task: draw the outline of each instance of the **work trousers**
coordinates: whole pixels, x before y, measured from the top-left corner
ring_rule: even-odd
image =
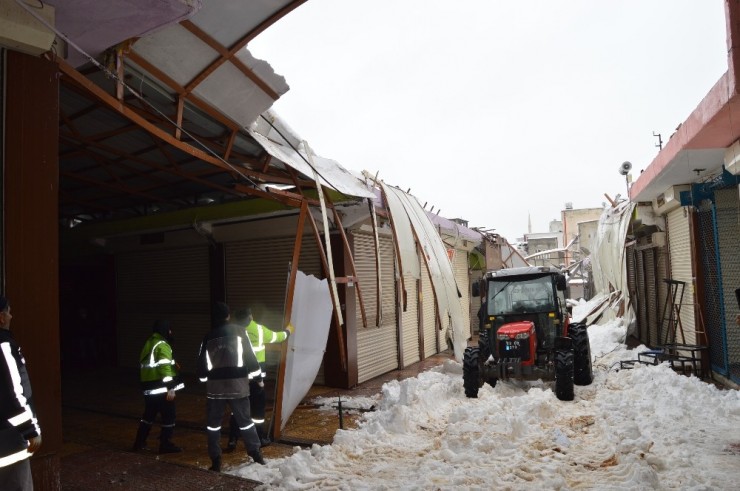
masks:
[[[225,411],[227,405],[229,406],[238,426],[241,435],[245,443],[248,452],[259,451],[261,444],[255,426],[251,419],[249,404],[249,396],[237,399],[217,399],[207,398],[207,420],[208,454],[213,462],[221,456],[220,436],[221,438],[221,427]]]
[[[33,491],[33,484],[29,458],[27,458],[8,466],[0,467],[0,490],[5,491]]]
[[[176,416],[176,406],[174,400],[170,401],[166,401],[166,393],[162,394],[148,395],[144,395],[145,407],[141,422],[146,425],[151,426],[156,419],[158,413],[161,415],[161,425],[160,442],[170,442],[174,431]]]
[[[259,436],[263,438],[267,436],[265,424],[265,411],[266,397],[264,388],[258,383],[263,379],[257,378],[249,382],[250,393],[249,398],[251,419],[255,424]],[[229,440],[234,441],[238,439],[239,433],[239,427],[232,413],[229,424]]]

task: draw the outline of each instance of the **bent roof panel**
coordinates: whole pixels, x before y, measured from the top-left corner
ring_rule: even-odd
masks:
[[[310,158],[299,136],[291,129],[271,110],[264,114],[248,130],[251,136],[271,155],[284,164],[294,169],[310,179],[314,179],[314,168],[319,175],[322,185],[331,187],[345,195],[368,198],[375,198],[375,193],[369,189],[355,176],[337,162],[320,156],[311,151]]]

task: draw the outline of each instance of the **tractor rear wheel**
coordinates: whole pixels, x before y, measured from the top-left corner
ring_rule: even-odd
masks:
[[[574,352],[574,373],[573,378],[575,384],[581,386],[590,385],[593,380],[592,360],[591,357],[590,344],[587,327],[584,323],[576,323],[569,326],[569,336],[572,340],[572,344]]]
[[[566,350],[558,350],[555,354],[555,389],[556,397],[562,401],[572,401],[574,397],[574,353],[572,349]]]
[[[463,361],[463,383],[466,397],[471,398],[477,398],[478,391],[482,384],[481,384],[479,361],[480,349],[477,347],[467,347],[464,352]]]

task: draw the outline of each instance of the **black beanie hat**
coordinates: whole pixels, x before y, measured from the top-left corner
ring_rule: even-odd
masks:
[[[227,304],[223,302],[216,302],[212,308],[212,319],[216,322],[222,322],[226,320],[229,316],[230,312],[229,308]]]
[[[4,311],[9,307],[9,303],[6,297],[1,295],[0,296],[0,312],[3,311]]]
[[[171,325],[169,320],[163,319],[159,319],[154,322],[153,328],[153,332],[158,333],[164,337],[168,337]]]
[[[234,316],[236,322],[244,322],[252,315],[251,313],[251,309],[247,307],[248,308],[245,308],[239,309],[235,311]]]

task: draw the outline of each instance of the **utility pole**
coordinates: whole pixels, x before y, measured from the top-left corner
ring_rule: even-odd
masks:
[[[655,146],[662,150],[662,146],[663,142],[662,141],[662,137],[660,133],[657,133],[653,132],[653,136],[658,138],[658,142]]]

